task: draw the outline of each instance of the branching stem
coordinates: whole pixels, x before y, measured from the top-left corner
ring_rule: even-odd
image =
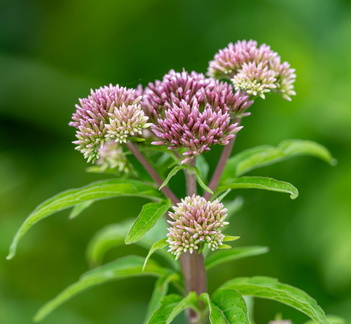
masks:
[[[214,192],[216,190],[225,167],[227,161],[230,156],[235,142],[236,136],[235,137],[231,139],[227,145],[223,148],[221,155],[215,170],[213,174],[208,187]],[[212,194],[206,191],[203,196],[207,201],[211,198]],[[241,121],[242,120],[238,118],[234,121],[235,124],[236,122],[239,127]]]
[[[157,172],[146,158],[140,151],[134,143],[130,141],[126,143],[127,148],[131,151],[136,158],[150,175],[155,182],[159,187],[162,185],[163,181],[159,174]],[[167,198],[169,198],[172,202],[175,205],[180,202],[179,200],[168,186],[164,186],[161,190]]]

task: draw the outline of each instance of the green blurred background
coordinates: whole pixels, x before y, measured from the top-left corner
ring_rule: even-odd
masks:
[[[64,1],[28,0],[0,0],[0,205],[0,324],[29,324],[35,312],[41,305],[79,277],[88,267],[85,257],[86,246],[93,234],[104,226],[136,215],[145,201],[121,198],[98,202],[76,219],[68,220],[68,212],[62,212],[40,223],[23,238],[15,260],[4,261],[10,242],[17,228],[35,206],[55,193],[100,179],[99,175],[85,173],[86,163],[71,143],[74,138],[74,129],[67,125],[78,99],[87,96],[90,89],[111,83],[132,87],[158,79],[171,69],[206,72],[208,62],[219,49],[236,40],[251,39],[268,44],[297,70],[296,96],[291,103],[270,95],[266,101],[258,101],[252,108],[252,116],[244,120],[245,127],[238,136],[236,151],[262,144],[276,145],[282,140],[292,138],[310,139],[327,146],[340,163],[334,168],[317,159],[302,157],[253,172],[292,182],[300,191],[300,197],[293,202],[287,195],[254,190],[236,192],[245,198],[244,208],[233,217],[230,232],[242,236],[236,245],[268,245],[272,251],[268,254],[235,262],[209,271],[210,290],[233,276],[269,275],[301,288],[317,299],[327,313],[340,315],[351,321],[351,200],[349,191],[351,180],[351,4],[349,0],[162,0],[68,0]],[[141,323],[155,278],[142,278],[116,282],[93,289],[73,299],[47,318],[43,323],[107,324],[118,323]],[[303,323],[307,318],[296,311],[273,302],[259,300],[256,304],[258,324],[266,323],[279,312],[296,323]],[[144,249],[128,246],[109,252],[106,261],[131,253],[145,255]],[[213,166],[220,151],[214,148],[208,156]]]

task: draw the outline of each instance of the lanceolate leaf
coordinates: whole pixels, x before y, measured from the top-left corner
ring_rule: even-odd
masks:
[[[280,192],[289,193],[292,200],[298,197],[298,189],[291,184],[287,182],[275,180],[276,179],[265,177],[239,177],[241,178],[232,179],[232,182],[221,186],[217,189],[217,194],[228,189],[261,189]]]
[[[144,205],[140,213],[135,222],[128,233],[125,239],[125,244],[131,244],[137,242],[143,236],[155,225],[159,218],[163,216],[167,211],[171,205],[171,202],[168,200],[163,200],[156,203],[149,203]]]
[[[144,323],[147,324],[149,321],[152,315],[160,306],[162,298],[166,295],[168,290],[169,282],[178,279],[178,274],[171,274],[171,275],[160,277],[156,282],[152,296],[149,303],[147,312]]]
[[[182,299],[179,295],[172,294],[167,296],[162,299],[160,308],[155,311],[152,316],[148,324],[167,324],[171,323],[174,318],[184,310],[190,308],[198,312],[198,298],[195,292],[190,292],[187,296]]]
[[[322,309],[317,305],[316,301],[307,294],[301,290],[292,286],[280,283],[279,281],[273,278],[265,277],[255,277],[249,278],[237,278],[229,281],[220,287],[220,289],[234,289],[238,291],[243,295],[246,295],[270,299],[283,303],[300,311],[308,316],[318,324],[328,324],[328,321]]]
[[[151,275],[156,276],[164,276],[171,273],[158,266],[155,262],[149,262],[143,273],[142,271],[143,259],[142,257],[134,256],[128,256],[105,265],[90,271],[81,276],[78,282],[75,283],[68,287],[53,299],[46,304],[39,310],[34,319],[34,321],[39,321],[46,317],[50,313],[59,306],[71,298],[89,288],[114,280],[121,279],[133,276]]]
[[[254,169],[279,162],[293,157],[305,155],[306,156],[313,156],[319,158],[332,165],[336,164],[336,161],[325,147],[313,141],[301,140],[285,140],[278,145],[278,147],[268,146],[260,146],[246,150],[240,153],[228,160],[223,176],[223,181],[226,182],[233,178],[240,176]]]
[[[168,246],[168,243],[166,242],[167,238],[163,238],[165,239],[162,239],[153,244],[153,246],[151,247],[147,256],[145,259],[143,269],[144,269],[149,259],[154,252],[160,249],[162,249],[167,246]]]
[[[240,293],[234,290],[230,289],[221,289],[216,291],[209,301],[208,295],[202,294],[200,298],[207,302],[210,312],[210,316],[209,314],[211,324],[235,324],[239,323],[244,324],[250,324],[248,316],[248,312],[246,304],[243,298]]]
[[[207,270],[217,265],[234,260],[235,260],[247,257],[252,256],[263,254],[268,252],[270,250],[266,247],[260,246],[255,246],[251,247],[243,247],[233,248],[229,250],[220,251],[216,251],[212,254],[206,259],[205,264]]]
[[[158,200],[162,199],[162,194],[153,187],[142,182],[131,180],[125,180],[113,179],[95,182],[83,187],[66,191],[52,197],[41,204],[31,213],[18,230],[14,238],[10,248],[10,252],[7,259],[13,258],[15,254],[17,245],[22,236],[35,224],[45,218],[57,212],[88,201],[94,201],[119,196],[135,196]]]

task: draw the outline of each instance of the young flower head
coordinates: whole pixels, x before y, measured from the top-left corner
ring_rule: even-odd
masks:
[[[95,163],[100,166],[100,171],[104,171],[107,169],[114,169],[122,173],[130,173],[130,166],[121,146],[115,141],[111,141],[103,144],[99,149],[99,158]]]
[[[77,145],[76,149],[83,153],[88,162],[94,162],[99,159],[99,150],[106,141],[116,140],[121,142],[125,140],[129,137],[140,133],[140,129],[149,126],[146,122],[148,118],[144,114],[139,104],[141,97],[137,95],[134,89],[128,89],[118,85],[114,86],[110,84],[109,86],[102,87],[96,90],[91,90],[91,94],[86,98],[79,100],[80,105],[76,105],[76,110],[69,125],[77,128],[76,136],[78,140],[72,142]]]
[[[270,49],[265,43],[257,48],[257,42],[252,40],[248,41],[243,40],[234,44],[230,43],[227,47],[221,50],[215,55],[214,60],[209,63],[208,75],[218,79],[228,79],[232,81],[236,89],[241,89],[254,96],[260,96],[264,98],[264,93],[272,91],[277,93],[287,100],[291,100],[290,96],[295,95],[293,84],[296,77],[294,68],[293,70],[287,62],[282,63],[278,54]]]
[[[226,83],[207,78],[203,74],[183,72],[179,73],[172,70],[161,80],[149,85],[143,92],[142,107],[153,122],[151,129],[158,138],[151,144],[168,146],[169,149],[178,149],[185,148],[186,152],[182,154],[186,157],[181,163],[187,163],[195,156],[209,150],[211,145],[218,144],[226,145],[241,128],[231,122],[231,115],[243,111],[252,104],[247,94],[243,92],[233,93],[233,87]]]
[[[147,128],[152,124],[148,123],[147,124],[148,118],[144,113],[144,112],[141,108],[140,104],[127,105],[123,104],[119,107],[114,109],[113,113],[108,113],[109,119],[109,123],[105,125],[107,130],[106,139],[113,139],[117,142],[122,143],[126,143],[128,139],[132,137],[137,136],[142,134],[143,129]]]
[[[174,212],[169,212],[169,216],[175,221],[168,221],[170,225],[167,242],[168,242],[170,246],[169,251],[178,258],[181,253],[189,251],[191,253],[200,249],[205,242],[211,250],[217,249],[222,243],[225,236],[221,232],[221,228],[229,223],[224,221],[227,216],[227,209],[224,208],[223,204],[216,200],[212,202],[208,201],[204,198],[199,196],[193,195],[182,199],[180,203],[173,207]]]
[[[255,97],[258,96],[265,99],[265,93],[269,92],[277,87],[276,84],[276,72],[263,65],[262,63],[257,64],[254,62],[249,63],[244,63],[241,70],[233,77],[232,81],[236,90],[242,90]]]

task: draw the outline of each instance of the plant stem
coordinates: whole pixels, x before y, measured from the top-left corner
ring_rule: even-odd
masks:
[[[235,137],[231,139],[227,145],[223,148],[221,155],[215,170],[208,186],[213,192],[215,191],[217,187],[224,170],[227,161],[230,156],[235,142],[236,136]],[[212,194],[206,191],[203,196],[207,201],[211,198]],[[236,122],[239,127],[241,120],[242,119],[237,118],[237,119],[233,121]]]
[[[186,180],[186,184],[187,196],[192,196],[192,195],[197,193],[197,183],[195,174],[194,174],[193,170],[187,170],[186,168],[185,172]],[[196,156],[189,164],[190,167],[195,167],[196,165]]]
[[[140,151],[135,144],[130,141],[126,143],[127,148],[131,151],[136,158],[142,165],[159,187],[162,185],[163,181],[159,174],[157,172],[146,158]],[[172,202],[175,205],[180,202],[179,200],[168,186],[164,186],[161,190],[167,198],[169,198]]]
[[[180,258],[186,291],[187,294],[192,291],[196,292],[199,295],[207,291],[206,271],[205,269],[204,258],[202,253],[198,254],[195,250],[194,253],[187,252],[182,254]],[[186,187],[187,196],[191,196],[197,193],[197,183],[195,173],[189,170],[186,170]],[[189,324],[203,324],[203,319],[200,315],[198,318],[196,312],[190,309],[187,313],[188,321]],[[196,163],[195,157],[189,164],[191,167],[195,167]]]
[[[190,252],[183,253],[180,258],[185,285],[187,294],[192,291],[196,292],[199,295],[207,291],[206,273],[203,254],[202,253],[198,254],[196,251],[190,255]],[[197,317],[196,311],[190,309],[187,313],[188,320],[188,324],[202,324],[202,316]]]

